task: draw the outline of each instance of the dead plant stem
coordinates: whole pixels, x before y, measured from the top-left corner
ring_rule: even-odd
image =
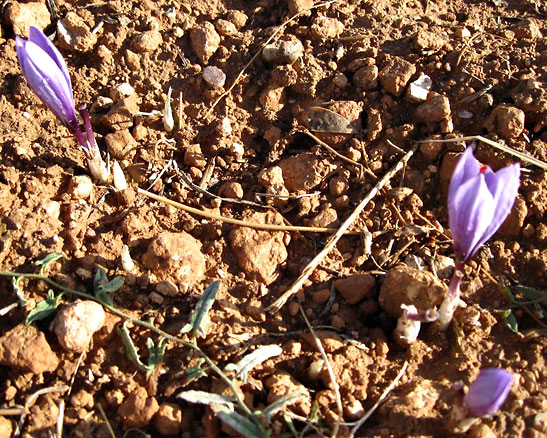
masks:
[[[377,409],[393,389],[398,383],[402,377],[406,370],[409,362],[405,361],[401,369],[395,378],[382,394],[376,402],[365,414],[362,418],[357,421],[351,430],[348,438],[353,438],[355,434],[358,430],[370,417]]]
[[[331,432],[330,438],[334,438],[337,436],[340,425],[340,422],[343,418],[343,409],[340,392],[339,386],[336,380],[332,366],[324,349],[319,338],[318,338],[309,321],[301,305],[299,309],[306,324],[325,363],[332,385],[335,397],[336,404],[338,417]]]
[[[517,151],[513,149],[508,146],[498,143],[480,135],[475,136],[455,137],[455,138],[435,140],[436,139],[418,141],[418,143],[450,143],[455,142],[476,141],[480,141],[485,143],[497,149],[507,153],[516,157],[523,161],[537,166],[542,169],[547,170],[547,163],[530,156],[524,153]]]
[[[366,206],[397,172],[402,169],[418,148],[417,144],[400,159],[398,163],[383,176],[343,223],[333,236],[331,236],[322,251],[317,254],[308,264],[304,269],[302,273],[296,281],[292,284],[290,288],[286,291],[273,303],[266,310],[275,312],[279,311],[290,298],[299,291],[302,286],[317,267],[360,214]]]
[[[329,233],[335,233],[339,230],[335,228],[311,227],[299,226],[293,226],[270,224],[262,224],[245,221],[226,217],[200,210],[172,200],[168,198],[150,192],[139,188],[137,188],[137,192],[151,198],[164,203],[183,210],[189,213],[201,216],[210,219],[232,224],[261,230],[272,231],[289,231],[306,232]],[[358,235],[362,233],[354,231],[345,232],[343,234]]]

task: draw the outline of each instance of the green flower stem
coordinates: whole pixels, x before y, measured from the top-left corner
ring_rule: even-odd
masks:
[[[232,381],[196,344],[185,341],[162,330],[150,323],[137,319],[98,299],[94,296],[87,293],[71,289],[60,284],[49,278],[39,274],[25,273],[17,273],[4,271],[0,271],[0,276],[27,279],[34,279],[43,281],[61,291],[99,303],[111,313],[130,321],[135,324],[146,328],[165,338],[189,348],[197,352],[206,361],[209,366],[230,388],[235,398],[238,405],[245,414],[261,427],[263,426],[256,417],[243,401],[237,391]]]

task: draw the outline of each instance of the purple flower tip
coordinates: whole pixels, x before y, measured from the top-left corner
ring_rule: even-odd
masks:
[[[481,371],[475,381],[471,384],[467,393],[464,398],[464,405],[467,407],[469,415],[475,417],[481,417],[493,413],[499,409],[507,397],[514,379],[513,375],[509,372],[500,368],[489,368]]]
[[[16,36],[16,49],[20,66],[29,86],[49,109],[56,115],[59,120],[73,132],[79,126],[74,104],[71,82],[66,64],[58,50],[38,28],[31,26],[28,41]]]
[[[493,235],[506,219],[510,212],[518,193],[520,172],[520,165],[517,163],[502,169],[494,173],[489,166],[481,164],[474,156],[471,148],[467,148],[456,166],[451,180],[448,197],[449,222],[456,252],[462,255],[465,262],[472,257],[480,247]]]

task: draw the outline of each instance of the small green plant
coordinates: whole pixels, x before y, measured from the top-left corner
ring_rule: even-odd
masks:
[[[547,292],[526,286],[518,285],[511,288],[501,279],[497,285],[511,303],[508,308],[496,310],[496,312],[501,313],[508,328],[515,333],[519,331],[517,319],[513,309],[521,308],[528,312],[535,320],[544,325],[547,321]]]
[[[235,386],[236,379],[246,380],[249,372],[255,367],[266,360],[281,354],[282,350],[278,345],[265,345],[247,355],[235,364],[228,364],[223,371],[205,354],[197,344],[198,337],[204,338],[207,334],[208,314],[214,303],[216,294],[220,285],[220,281],[214,281],[205,290],[196,306],[189,323],[182,329],[180,333],[191,333],[192,341],[188,341],[168,333],[148,322],[134,318],[115,307],[111,294],[123,287],[123,277],[115,277],[109,280],[103,269],[99,267],[93,280],[93,293],[84,292],[63,286],[45,275],[47,268],[50,263],[63,257],[62,253],[53,253],[34,263],[41,268],[39,274],[0,271],[0,276],[11,277],[13,286],[22,307],[29,302],[20,284],[21,280],[40,280],[50,285],[47,298],[42,301],[27,315],[26,324],[45,318],[55,312],[59,305],[63,296],[68,294],[97,302],[110,312],[124,319],[124,323],[117,329],[125,347],[128,358],[136,364],[137,368],[149,376],[163,360],[167,340],[191,349],[200,356],[195,365],[186,370],[189,382],[204,376],[211,370],[229,387],[232,393],[229,397],[203,391],[184,391],[178,394],[179,399],[211,406],[221,420],[247,438],[269,438],[272,432],[267,428],[273,416],[305,395],[300,393],[292,393],[282,397],[263,409],[253,411],[244,403]],[[147,338],[148,357],[147,364],[140,358],[137,348],[131,338],[128,326],[128,322],[145,328],[158,335],[160,339],[156,344],[151,338]]]

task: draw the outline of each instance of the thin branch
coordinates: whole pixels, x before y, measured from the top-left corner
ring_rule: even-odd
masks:
[[[298,279],[293,283],[289,289],[285,292],[273,303],[267,309],[267,311],[277,312],[293,295],[297,293],[315,269],[327,255],[346,231],[357,218],[366,206],[397,172],[402,169],[417,149],[418,145],[416,145],[401,158],[397,164],[384,175],[344,222],[333,236],[331,236],[322,251],[317,254],[307,265]]]
[[[201,187],[193,182],[191,180],[187,174],[181,170],[178,170],[179,174],[184,182],[191,188],[196,191],[210,197],[219,199],[224,202],[228,202],[235,203],[257,207],[263,208],[267,208],[269,206],[250,201],[224,197],[214,194]]]
[[[405,361],[401,369],[396,377],[386,389],[379,398],[376,402],[365,414],[362,418],[357,421],[352,429],[348,438],[353,438],[355,434],[362,425],[368,420],[381,404],[393,389],[398,383],[402,377],[406,370],[409,362]]]
[[[304,129],[299,131],[307,135],[315,141],[320,145],[336,156],[342,160],[359,168],[360,170],[360,178],[364,172],[368,173],[371,177],[378,178],[370,169],[366,168],[361,164],[343,155],[337,151],[329,145],[320,139],[308,130],[308,129]]]
[[[417,143],[449,143],[454,142],[477,141],[481,141],[497,149],[507,153],[516,157],[523,161],[537,166],[542,169],[547,170],[547,163],[530,156],[524,153],[517,151],[510,147],[493,141],[480,135],[475,136],[457,137],[453,138],[436,140],[433,139],[429,140],[422,140]]]
[[[65,392],[70,388],[64,384],[59,386],[49,387],[41,389],[32,394],[26,401],[24,407],[24,412],[22,413],[16,428],[13,434],[13,438],[17,438],[20,434],[30,407],[34,404],[37,398],[41,395],[52,393]]]
[[[169,199],[160,195],[155,194],[139,188],[137,188],[137,192],[153,199],[183,210],[189,213],[201,216],[210,219],[232,224],[261,230],[272,231],[292,231],[305,232],[328,233],[335,233],[339,230],[335,228],[311,227],[299,226],[292,226],[269,224],[261,224],[230,218],[203,211]],[[360,232],[354,231],[350,231],[346,232],[344,229],[344,234],[355,235],[361,234]]]
[[[320,341],[312,327],[301,305],[299,309],[306,324],[326,365],[330,379],[332,384],[336,402],[337,408],[338,419],[337,419],[331,432],[331,438],[335,438],[337,435],[340,426],[340,422],[343,417],[343,409],[340,392],[339,386],[336,380],[332,366],[324,349]]]

